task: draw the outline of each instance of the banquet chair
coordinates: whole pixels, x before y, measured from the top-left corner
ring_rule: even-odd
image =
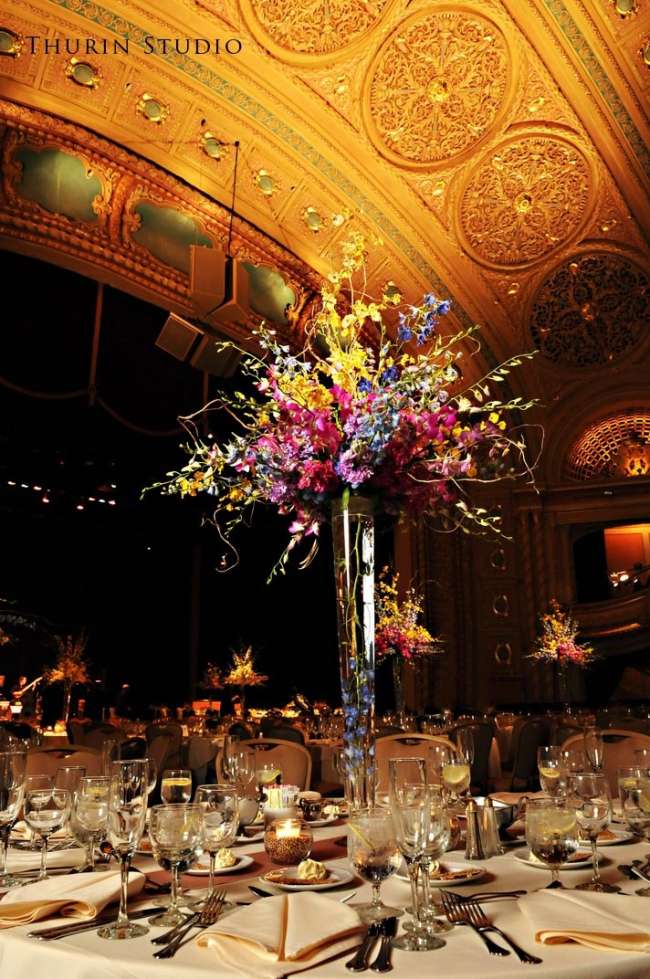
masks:
[[[413,758],[426,758],[429,747],[435,744],[442,744],[453,750],[455,746],[447,737],[413,733],[401,733],[377,738],[375,746],[377,774],[377,792],[387,794],[389,786],[389,761],[394,758],[408,757]]]
[[[453,741],[455,733],[460,730],[471,730],[474,744],[474,759],[471,766],[471,791],[478,789],[478,794],[487,795],[490,788],[489,784],[490,778],[489,770],[490,762],[490,753],[494,736],[494,723],[487,721],[478,721],[458,724],[450,735]]]
[[[302,790],[309,790],[311,785],[312,761],[309,751],[303,746],[296,743],[275,739],[262,738],[240,741],[238,748],[263,753],[263,760],[277,765],[282,772],[282,780],[284,784],[296,785]]]
[[[103,774],[101,752],[85,746],[77,747],[47,748],[34,748],[28,750],[26,762],[26,775],[48,775],[55,776],[59,768],[74,766],[80,766],[86,768],[86,777],[99,776]]]
[[[510,789],[513,791],[534,789],[538,787],[537,751],[540,746],[548,744],[549,736],[549,725],[545,719],[527,719],[519,728],[517,740],[514,750],[514,757]]]
[[[120,729],[110,724],[100,724],[88,728],[85,732],[83,742],[84,746],[101,751],[104,741],[109,738],[116,739],[120,741],[124,739],[124,736]]]
[[[182,767],[182,748],[183,734],[181,725],[173,722],[165,722],[150,725],[146,728],[145,735],[148,747],[148,753],[156,765],[160,774],[166,769]]]
[[[635,766],[634,749],[650,748],[650,736],[624,729],[612,728],[603,730],[604,754],[603,770],[607,778],[613,798],[618,797],[618,784],[617,771],[620,768]],[[565,750],[573,746],[581,746],[583,739],[583,733],[569,737],[561,746]]]
[[[119,746],[119,760],[134,760],[146,758],[148,748],[146,740],[142,737],[137,737],[128,738],[121,742]]]
[[[67,729],[67,734],[70,744],[82,745],[85,744],[85,740],[86,732],[91,729],[88,723],[73,719],[68,722]]]
[[[266,727],[262,724],[262,733],[263,737],[275,740],[288,741],[304,745],[305,741],[303,732],[296,728],[289,725],[277,726],[270,726]]]
[[[217,755],[223,742],[223,738],[217,736],[209,737],[196,735],[189,738],[186,751],[186,766],[191,770],[194,786],[208,783],[208,775],[212,761],[216,763]]]

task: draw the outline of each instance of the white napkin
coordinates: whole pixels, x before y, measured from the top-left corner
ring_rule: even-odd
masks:
[[[538,891],[520,898],[517,904],[520,911],[524,914],[534,931],[536,941],[543,944],[554,944],[574,942],[599,950],[650,952],[650,920],[645,902],[632,895],[605,894],[581,891],[555,889]]]
[[[318,894],[305,891],[262,899],[230,915],[200,936],[197,941],[198,946],[217,951],[221,962],[255,979],[274,979],[297,965],[314,966],[359,944],[359,933],[365,930],[356,911],[352,908]]]
[[[107,872],[61,875],[10,890],[0,901],[0,929],[27,924],[52,916],[92,918],[108,905],[119,900],[120,892],[120,872],[111,870]],[[128,894],[132,898],[143,889],[146,877],[139,873],[130,873],[129,878]]]

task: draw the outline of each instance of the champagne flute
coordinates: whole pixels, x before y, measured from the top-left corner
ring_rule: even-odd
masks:
[[[226,781],[233,783],[241,795],[248,795],[253,789],[257,790],[255,756],[253,752],[247,749],[232,750],[229,758],[228,769],[230,774]]]
[[[421,859],[421,876],[424,898],[422,913],[422,918],[426,921],[428,932],[440,933],[451,930],[454,926],[447,921],[437,918],[434,904],[431,899],[430,876],[433,863],[449,848],[451,837],[451,825],[449,813],[445,805],[443,794],[441,788],[434,786],[429,786],[429,799],[430,813],[428,834]]]
[[[202,851],[203,806],[195,804],[169,804],[153,806],[150,814],[149,831],[154,858],[162,868],[171,872],[171,893],[169,905],[163,913],[151,919],[151,924],[171,928],[185,921],[185,916],[179,907],[179,873],[184,872],[195,863]]]
[[[601,773],[571,775],[569,781],[569,787],[573,797],[578,825],[583,834],[587,836],[591,844],[593,863],[593,876],[591,881],[577,885],[575,889],[612,893],[620,892],[620,887],[603,882],[600,876],[597,843],[598,834],[607,827],[611,820],[612,810],[609,786],[606,776]]]
[[[67,822],[70,814],[71,798],[68,790],[55,788],[53,780],[50,776],[29,776],[26,781],[23,807],[25,822],[42,839],[40,871],[37,880],[48,880],[47,867],[48,843],[51,834],[62,828]]]
[[[24,751],[13,750],[0,752],[0,890],[7,890],[14,886],[24,883],[22,879],[10,876],[6,871],[7,851],[11,829],[15,823],[23,803],[26,762],[26,755]]]
[[[190,802],[192,790],[192,778],[190,770],[178,769],[180,770],[164,770],[161,782],[161,798],[164,804],[185,804]]]
[[[106,837],[108,826],[110,787],[110,778],[104,777],[84,777],[80,779],[73,801],[70,822],[70,827],[75,838],[86,847],[86,861],[81,870],[95,870],[94,849]]]
[[[229,785],[202,785],[197,788],[194,801],[203,808],[203,849],[208,852],[210,860],[210,869],[208,898],[214,893],[214,883],[216,855],[220,849],[230,847],[235,841],[239,825],[239,798]]]
[[[384,905],[380,896],[381,882],[391,876],[399,869],[401,858],[390,813],[387,809],[358,809],[352,813],[348,822],[348,857],[355,873],[372,884],[372,902],[354,906],[361,918],[367,924],[387,917],[401,916],[403,912],[399,909]]]
[[[567,759],[560,746],[538,747],[537,756],[540,784],[543,791],[554,797],[560,796],[566,792],[568,775]]]
[[[236,780],[237,774],[235,768],[231,763],[233,756],[237,752],[240,740],[239,735],[224,735],[222,749],[222,768],[224,776],[227,781],[232,782]]]
[[[120,905],[116,921],[99,929],[97,933],[99,937],[111,940],[123,940],[141,936],[149,932],[147,927],[129,921],[127,912],[128,880],[130,864],[144,831],[147,808],[147,766],[144,760],[114,761],[111,765],[111,780],[109,793],[108,838],[120,862],[121,880]]]
[[[427,785],[426,763],[424,758],[410,757],[389,759],[389,790],[391,803],[406,805],[411,797],[419,797],[423,788]]]
[[[86,768],[83,766],[64,766],[57,769],[55,777],[55,787],[61,789],[67,790],[70,794],[71,806],[74,801],[74,795],[78,787],[80,781],[86,774]],[[57,845],[57,849],[64,849],[72,845],[73,837],[70,826],[69,821],[64,828],[62,841]]]
[[[526,839],[531,853],[551,871],[552,878],[548,888],[563,888],[559,878],[559,869],[579,848],[579,835],[576,812],[564,798],[548,798],[546,799],[529,799],[526,808]]]
[[[411,889],[412,902],[411,913],[414,920],[405,924],[405,933],[392,941],[393,946],[407,951],[427,951],[443,947],[446,943],[429,933],[422,919],[422,913],[417,884],[421,861],[429,835],[429,826],[431,811],[429,794],[426,785],[415,786],[411,785],[408,794],[393,799],[391,809],[397,843],[406,863]]]
[[[589,763],[593,772],[597,773],[602,771],[604,762],[604,743],[602,731],[596,727],[591,726],[586,729],[583,736],[584,749]]]

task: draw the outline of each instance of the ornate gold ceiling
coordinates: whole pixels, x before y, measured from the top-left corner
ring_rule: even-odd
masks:
[[[650,33],[650,0],[633,0],[637,14],[621,17],[615,0],[158,0],[146,3],[111,0],[6,0],[0,26],[24,42],[19,56],[0,53],[0,85],[4,99],[39,112],[4,111],[18,144],[30,143],[37,128],[41,147],[76,146],[111,170],[111,144],[131,151],[114,150],[113,170],[130,171],[130,184],[109,179],[101,219],[113,232],[114,264],[129,254],[164,300],[182,308],[187,272],[170,262],[162,213],[153,232],[139,211],[149,238],[127,223],[136,202],[183,212],[193,224],[179,240],[225,239],[230,198],[236,139],[240,145],[236,208],[244,220],[237,229],[242,254],[306,288],[335,261],[338,245],[352,227],[364,230],[370,243],[369,286],[376,291],[391,279],[412,299],[431,287],[453,298],[456,317],[482,323],[488,361],[537,344],[543,353],[525,375],[527,392],[552,401],[562,390],[600,383],[604,369],[633,374],[648,356],[648,254],[650,157],[647,116],[650,70],[642,55]],[[2,229],[5,240],[27,238],[21,207],[47,209],[42,201],[20,202],[20,180],[4,156],[15,182],[4,190]],[[68,213],[58,226],[47,213],[54,251],[64,231],[72,241],[78,219]],[[77,68],[64,48],[64,38],[82,39]],[[82,52],[86,37],[108,46],[109,54]],[[210,54],[196,53],[195,38],[205,38]],[[92,253],[93,234],[86,223],[87,255]],[[60,47],[45,54],[45,38]],[[615,302],[613,290],[629,290]]]

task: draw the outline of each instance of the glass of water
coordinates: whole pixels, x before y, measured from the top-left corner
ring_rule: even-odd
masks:
[[[381,883],[396,872],[400,868],[402,857],[398,845],[390,811],[386,809],[375,808],[355,811],[351,814],[348,824],[348,857],[353,869],[362,879],[372,884],[372,902],[354,906],[362,920],[367,923],[402,914],[402,910],[384,905],[380,895]]]
[[[151,919],[151,924],[164,927],[174,927],[186,919],[179,906],[179,873],[187,871],[196,861],[202,852],[203,806],[196,804],[168,804],[153,807],[150,814],[149,831],[154,857],[159,865],[171,873],[171,895],[168,907],[163,913]]]
[[[95,847],[107,837],[110,784],[110,778],[104,777],[84,777],[80,779],[73,801],[70,822],[71,831],[79,843],[86,847],[86,861],[82,869],[95,869],[94,854]]]
[[[185,804],[190,802],[192,790],[192,779],[190,770],[164,770],[161,782],[161,798],[164,803],[169,804]]]
[[[612,893],[620,892],[620,887],[602,881],[599,870],[599,855],[597,845],[598,834],[609,826],[612,814],[610,790],[606,776],[601,773],[571,775],[569,782],[571,800],[575,806],[577,822],[581,833],[588,838],[591,844],[593,863],[593,876],[591,881],[577,885],[575,889]]]
[[[566,792],[568,780],[568,760],[564,751],[558,746],[546,746],[538,748],[537,754],[539,778],[542,790],[553,797],[557,797]]]

